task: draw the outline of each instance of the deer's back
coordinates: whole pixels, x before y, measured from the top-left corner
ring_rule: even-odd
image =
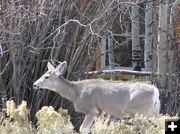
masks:
[[[129,111],[133,113],[137,111],[139,113],[146,113],[147,111],[153,104],[152,104],[155,87],[154,86],[142,83],[125,83],[115,82],[100,80],[85,80],[77,83],[81,91],[80,98],[82,102],[83,103],[87,105],[88,103],[88,107],[97,107],[98,110],[107,112],[111,114],[120,114],[124,113],[129,112]]]

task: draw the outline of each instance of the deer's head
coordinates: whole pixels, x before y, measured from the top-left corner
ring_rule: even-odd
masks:
[[[42,88],[49,89],[53,89],[56,84],[58,81],[59,77],[63,75],[66,71],[67,67],[67,62],[65,61],[63,62],[61,62],[56,68],[49,62],[47,63],[48,71],[43,75],[35,82],[34,81],[33,87],[36,89]]]

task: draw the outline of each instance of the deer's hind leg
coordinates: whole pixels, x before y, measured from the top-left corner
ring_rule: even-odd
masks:
[[[86,114],[83,122],[80,128],[80,133],[83,134],[88,134],[90,132],[90,128],[92,125],[95,119],[95,118],[99,113],[100,112],[96,109],[92,110],[91,109],[91,113],[90,111],[88,114]]]
[[[90,132],[90,128],[92,124],[95,119],[95,116],[97,115],[89,114],[87,116],[86,114],[83,122],[81,126],[80,127],[80,133],[83,134],[88,134]]]

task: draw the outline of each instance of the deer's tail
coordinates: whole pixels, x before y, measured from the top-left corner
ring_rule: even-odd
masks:
[[[160,112],[160,103],[159,96],[159,92],[158,88],[154,87],[154,92],[153,103],[153,107],[154,111],[153,109],[155,115],[158,115]]]

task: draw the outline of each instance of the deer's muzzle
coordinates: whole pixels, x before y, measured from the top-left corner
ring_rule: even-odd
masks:
[[[40,87],[34,84],[33,87],[35,89],[40,89]]]

